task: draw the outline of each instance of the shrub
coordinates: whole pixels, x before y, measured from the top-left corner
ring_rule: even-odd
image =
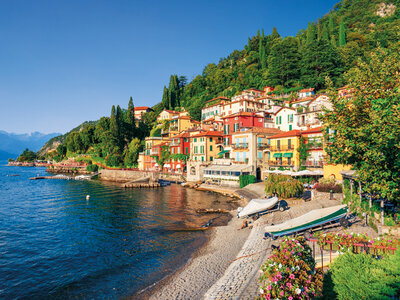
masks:
[[[330,273],[332,280],[332,286],[333,290],[337,295],[337,299],[393,299],[400,291],[400,285],[399,281],[400,275],[400,252],[399,250],[393,255],[388,255],[381,259],[374,258],[370,255],[362,253],[360,254],[346,253],[340,256],[332,263]],[[332,293],[329,289],[324,287],[324,295]]]
[[[280,244],[279,248],[274,250],[272,254],[261,268],[264,273],[260,278],[261,286],[260,291],[261,295],[261,299],[310,299],[319,296],[322,289],[322,272],[315,270],[315,262],[311,253],[311,249],[306,243],[303,237],[296,238],[286,238]]]
[[[317,191],[322,192],[328,192],[332,191],[334,193],[342,193],[342,186],[339,184],[333,183],[318,183],[316,189]]]
[[[98,166],[95,164],[91,164],[87,166],[86,169],[86,170],[90,172],[94,172],[98,171]]]
[[[267,178],[265,184],[265,193],[269,196],[276,194],[280,197],[290,198],[303,193],[304,189],[303,184],[299,181],[289,176],[285,175],[270,174]]]
[[[240,175],[239,178],[240,188],[242,188],[248,185],[248,184],[255,183],[256,181],[256,177],[253,175]]]

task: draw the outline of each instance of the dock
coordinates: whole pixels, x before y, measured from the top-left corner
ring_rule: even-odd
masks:
[[[34,177],[31,177],[30,180],[34,180],[47,179],[65,179],[69,180],[74,179],[74,177],[68,176],[38,176]]]

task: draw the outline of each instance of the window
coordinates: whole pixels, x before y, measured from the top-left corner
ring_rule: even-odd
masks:
[[[194,138],[194,142],[197,142],[197,138]]]
[[[211,137],[209,139],[211,143],[213,141]]]
[[[204,161],[204,156],[202,156],[201,159],[201,161]]]
[[[185,147],[185,154],[189,153],[188,152],[188,147]]]
[[[292,130],[292,125],[290,123],[289,127],[289,131]]]
[[[213,148],[211,144],[210,147],[210,151],[213,151]]]
[[[279,116],[279,124],[282,124],[282,118],[283,117]]]
[[[213,157],[211,155],[209,160],[212,161],[213,161]]]
[[[258,159],[262,159],[262,152],[260,151],[258,151]]]
[[[288,148],[291,149],[291,139],[288,139]]]

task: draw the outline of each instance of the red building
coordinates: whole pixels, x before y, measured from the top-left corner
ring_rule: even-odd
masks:
[[[173,137],[171,142],[169,146],[170,146],[170,151],[171,155],[178,154],[182,154],[189,155],[190,153],[190,133],[188,132],[183,132]],[[186,158],[185,160],[181,159],[171,158],[169,163],[171,167],[171,171],[176,172],[183,172],[186,166]]]
[[[224,138],[224,146],[231,145],[232,139],[232,133],[239,131],[243,127],[264,127],[264,116],[261,114],[246,112],[239,112],[239,113],[226,116],[222,117],[224,126],[224,130],[223,134]]]

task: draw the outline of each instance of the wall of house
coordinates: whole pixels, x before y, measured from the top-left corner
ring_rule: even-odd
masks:
[[[342,174],[341,176],[340,172],[345,171],[347,171],[351,169],[351,166],[347,165],[337,164],[339,165],[329,164],[324,164],[323,169],[324,178],[327,179],[334,178],[339,181],[342,181],[343,179]]]
[[[275,115],[275,127],[283,131],[289,131],[291,130],[298,129],[296,121],[296,111],[291,109],[290,109],[285,108],[281,110]]]
[[[300,137],[298,135],[293,137],[286,137],[282,138],[270,139],[270,146],[271,144],[270,153],[270,160],[269,167],[273,167],[275,168],[281,166],[273,164],[280,160],[273,156],[276,153],[282,153],[282,163],[282,167],[289,167],[288,165],[289,159],[283,156],[286,153],[292,153],[292,156],[290,160],[290,165],[292,165],[293,170],[298,170],[300,165],[299,156],[298,150]],[[291,149],[288,148],[289,140],[291,140]],[[280,149],[277,149],[278,141],[280,141]]]

